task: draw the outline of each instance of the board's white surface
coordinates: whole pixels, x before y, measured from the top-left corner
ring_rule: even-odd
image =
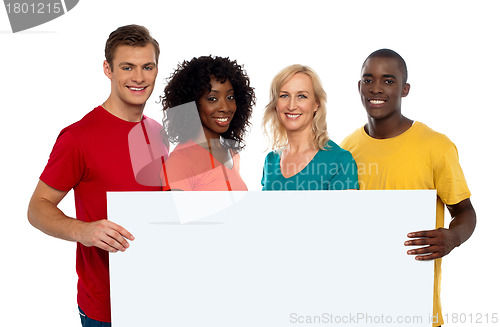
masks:
[[[430,326],[433,288],[433,262],[419,262],[405,252],[409,249],[403,245],[408,232],[434,228],[435,220],[435,191],[298,191],[290,192],[108,192],[108,218],[128,229],[136,238],[124,253],[110,254],[112,321],[114,327],[139,326],[274,326],[294,326],[315,319],[321,324],[348,325],[354,322],[363,326],[393,325],[397,319],[404,319],[398,326]]]

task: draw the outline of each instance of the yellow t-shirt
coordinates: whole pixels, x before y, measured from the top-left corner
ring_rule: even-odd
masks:
[[[361,190],[395,190],[418,189],[436,189],[438,194],[436,209],[436,228],[444,227],[444,204],[454,205],[470,197],[470,192],[466,183],[464,175],[459,163],[457,150],[454,144],[444,135],[434,131],[421,122],[415,122],[407,131],[395,137],[386,139],[376,139],[369,136],[362,127],[344,139],[340,146],[351,152],[358,166],[359,185]],[[443,324],[440,299],[441,265],[441,259],[436,259],[435,263],[434,282],[434,317],[438,316],[439,322],[432,325],[437,326]]]

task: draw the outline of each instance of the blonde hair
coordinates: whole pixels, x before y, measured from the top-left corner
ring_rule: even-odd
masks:
[[[312,120],[312,126],[313,146],[324,151],[329,138],[327,130],[326,115],[326,105],[327,95],[323,88],[319,77],[310,67],[302,65],[296,64],[283,68],[274,78],[271,84],[270,93],[270,100],[265,109],[262,124],[265,134],[270,141],[273,150],[281,148],[287,145],[288,141],[286,130],[279,120],[276,109],[278,99],[280,90],[284,84],[288,82],[295,74],[302,73],[308,75],[312,81],[315,98],[318,104],[318,108]]]

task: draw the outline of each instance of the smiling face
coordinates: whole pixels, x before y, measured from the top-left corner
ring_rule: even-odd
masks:
[[[281,123],[287,132],[306,131],[312,131],[312,121],[315,113],[318,109],[319,105],[316,100],[312,80],[308,75],[301,73],[297,73],[285,83],[282,86],[279,91],[276,107],[278,118]]]
[[[358,88],[362,102],[368,114],[372,119],[379,120],[393,118],[401,118],[401,106],[402,98],[407,96],[410,88],[410,84],[403,82],[403,74],[396,59],[383,57],[374,57],[367,60],[362,68],[361,79],[358,83]]]
[[[155,53],[152,43],[142,47],[135,47],[124,45],[118,46],[115,51],[113,61],[113,66],[112,68],[106,60],[104,63],[104,71],[106,75],[111,81],[111,92],[110,99],[114,105],[120,108],[135,107],[144,107],[145,103],[150,96],[153,90],[158,70],[157,69]]]
[[[235,99],[233,87],[230,81],[227,80],[223,83],[212,78],[210,83],[211,85],[211,92],[205,92],[197,101],[200,118],[205,135],[207,139],[218,139],[222,133],[227,131],[236,110],[237,109]]]

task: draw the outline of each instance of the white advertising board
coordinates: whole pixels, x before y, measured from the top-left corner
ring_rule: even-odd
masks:
[[[330,326],[431,326],[433,290],[433,261],[419,262],[405,252],[410,248],[403,246],[409,232],[435,228],[436,191],[340,191],[208,192],[108,192],[108,217],[131,232],[136,238],[124,253],[110,254],[111,301],[113,327],[152,326],[198,327],[202,326],[233,327],[269,327],[319,325]]]

